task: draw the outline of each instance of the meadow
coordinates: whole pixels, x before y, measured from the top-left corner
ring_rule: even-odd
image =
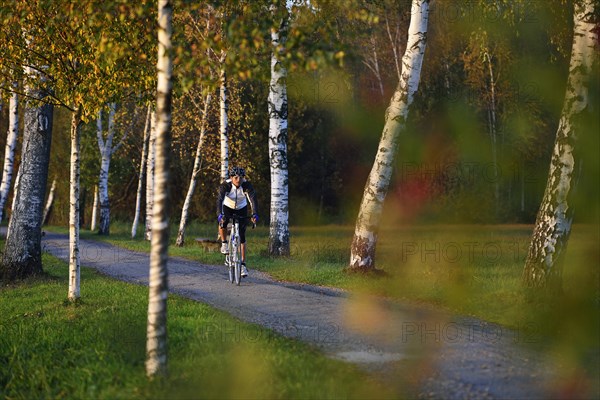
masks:
[[[144,363],[148,292],[147,288],[113,280],[87,268],[82,268],[82,288],[87,295],[75,303],[65,301],[68,278],[68,265],[48,255],[44,255],[45,275],[15,285],[0,287],[0,399],[64,398],[92,399],[267,398],[393,398],[397,396],[352,365],[329,359],[301,342],[284,338],[266,329],[240,321],[200,303],[171,294],[168,301],[169,373],[166,378],[149,381],[145,375]]]
[[[401,227],[384,226],[380,231],[377,252],[377,271],[371,274],[349,273],[346,268],[350,255],[349,250],[353,233],[353,226],[328,225],[316,227],[291,227],[290,257],[271,257],[267,254],[268,242],[268,227],[258,227],[254,230],[248,229],[248,268],[265,272],[279,280],[340,288],[355,292],[362,292],[411,302],[428,303],[461,314],[472,316],[511,327],[548,325],[556,316],[561,319],[574,317],[572,309],[580,310],[583,315],[593,315],[599,303],[600,291],[600,255],[598,247],[600,233],[596,225],[575,225],[569,245],[563,276],[564,283],[562,294],[535,292],[522,285],[521,277],[532,229],[532,225],[412,225]],[[192,224],[186,229],[186,244],[182,247],[175,247],[176,230],[172,232],[169,254],[190,259],[207,264],[222,264],[223,258],[216,247],[207,249],[199,245],[194,238],[217,239],[214,225]],[[110,236],[100,236],[88,231],[82,231],[82,239],[102,240],[128,249],[148,252],[151,244],[141,238],[130,239],[130,225],[120,222],[112,223]]]
[[[80,303],[66,304],[66,265],[45,255],[45,278],[1,291],[0,311],[7,322],[1,335],[2,363],[9,366],[0,381],[7,397],[139,397],[143,398],[200,396],[329,398],[334,397],[394,397],[373,379],[348,365],[324,358],[303,344],[285,339],[259,327],[245,324],[207,306],[174,296],[169,297],[170,354],[172,378],[162,383],[147,383],[143,373],[145,321],[147,289],[101,277],[93,271],[84,269],[82,280],[87,295]],[[572,379],[595,387],[591,392],[598,393],[600,318],[600,280],[597,226],[574,225],[563,273],[564,285],[561,293],[531,291],[522,285],[521,277],[531,229],[530,225],[429,225],[382,228],[377,253],[377,272],[368,274],[350,273],[346,269],[353,230],[351,226],[291,227],[291,255],[282,259],[267,255],[268,227],[248,231],[248,265],[250,269],[264,271],[278,280],[333,287],[441,309],[460,315],[469,315],[523,332],[532,344],[578,375]],[[222,256],[216,249],[200,247],[194,238],[216,239],[215,226],[192,223],[187,230],[185,247],[174,246],[175,231],[171,236],[170,255],[191,259],[203,264],[221,264]],[[149,243],[141,238],[131,240],[129,224],[115,221],[107,238],[84,230],[81,239],[100,240],[137,251],[149,251]],[[232,324],[261,338],[249,347],[213,338],[202,328],[212,324]],[[229,383],[227,367],[235,364],[252,382],[265,382],[257,387]],[[49,230],[66,232],[65,228],[49,227]],[[75,375],[83,377],[81,383],[75,385]],[[189,337],[199,338],[190,344]],[[61,361],[51,368],[55,359]],[[255,369],[256,359],[262,360]]]

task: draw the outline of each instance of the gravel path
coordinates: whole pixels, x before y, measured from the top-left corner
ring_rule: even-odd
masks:
[[[554,371],[560,370],[532,348],[538,338],[475,319],[451,315],[429,308],[363,296],[353,296],[340,290],[305,285],[277,282],[265,274],[252,270],[239,288],[228,282],[226,269],[222,266],[204,265],[172,256],[168,263],[170,291],[207,304],[236,316],[241,320],[262,325],[283,335],[310,343],[330,357],[350,362],[395,384],[411,387],[415,397],[454,399],[536,399],[557,398],[554,389],[560,377]],[[149,255],[115,247],[105,243],[82,240],[81,245],[81,264],[123,281],[147,285]],[[68,236],[47,232],[42,243],[46,251],[66,261],[68,254]],[[219,335],[243,335],[243,332],[219,331],[219,327],[213,327]]]

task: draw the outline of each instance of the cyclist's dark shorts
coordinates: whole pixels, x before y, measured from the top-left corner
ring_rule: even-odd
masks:
[[[232,209],[224,205],[223,206],[223,211],[224,217],[223,221],[223,225],[225,228],[230,221],[232,216],[235,215],[243,217],[247,217],[247,206],[242,208],[238,210]],[[243,218],[239,220],[240,232],[240,243],[246,243],[246,237],[245,237],[247,222],[247,218]]]

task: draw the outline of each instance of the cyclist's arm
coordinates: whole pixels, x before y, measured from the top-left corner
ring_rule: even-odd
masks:
[[[220,186],[218,192],[217,200],[216,205],[216,210],[217,216],[223,213],[223,201],[228,191],[228,186],[227,182],[223,182]]]
[[[251,183],[247,181],[243,183],[243,189],[251,208],[251,215],[258,214],[258,205],[256,195],[256,193]]]

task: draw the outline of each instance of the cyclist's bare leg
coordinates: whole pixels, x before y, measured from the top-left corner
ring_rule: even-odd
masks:
[[[220,238],[222,242],[225,242],[227,238],[227,236],[226,229],[220,226],[219,225],[218,233]]]
[[[246,243],[242,243],[241,246],[241,260],[244,264],[245,263],[246,257]]]

